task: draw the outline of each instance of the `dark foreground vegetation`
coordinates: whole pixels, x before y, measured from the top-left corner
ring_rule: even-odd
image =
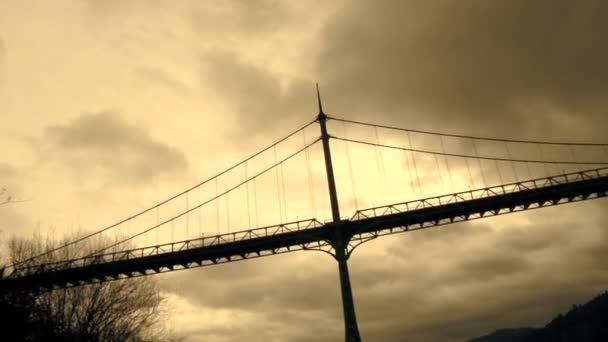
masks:
[[[2,289],[2,280],[11,275],[1,272],[0,277],[0,341],[25,341],[106,342],[123,341],[136,342],[169,340],[169,336],[164,332],[161,311],[163,299],[158,290],[155,282],[150,278],[131,279],[127,281],[116,281],[42,292],[7,291]],[[54,243],[40,243],[41,239],[36,238],[31,240],[13,240],[8,243],[8,263],[13,264],[45,251],[53,250]],[[93,246],[86,248],[80,246],[76,248],[67,248],[43,256],[34,262],[47,262],[67,259],[93,250]]]
[[[502,329],[485,336],[472,339],[469,342],[571,342],[608,341],[608,291],[607,291],[585,304],[580,306],[576,305],[565,314],[560,314],[542,328]]]

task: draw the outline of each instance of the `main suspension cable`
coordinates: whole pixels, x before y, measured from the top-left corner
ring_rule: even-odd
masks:
[[[532,140],[524,140],[508,139],[484,137],[443,133],[430,131],[409,129],[398,127],[363,122],[352,120],[333,117],[328,117],[328,119],[354,124],[372,127],[388,129],[408,132],[442,136],[469,139],[503,142],[531,144],[554,145],[579,146],[608,146],[608,143],[586,143],[564,142],[538,141]]]
[[[68,247],[100,234],[153,210],[189,192],[200,187],[240,166],[244,163],[258,156],[285,141],[296,134],[305,129],[317,121],[317,118],[263,149],[243,160],[242,161],[227,168],[215,175],[195,185],[152,206],[117,222],[77,239],[68,242],[39,254],[32,256],[12,264],[7,268],[12,268],[26,262],[28,262],[57,251]]]
[[[463,154],[447,153],[425,150],[415,149],[392,145],[380,144],[364,141],[349,139],[336,136],[331,137],[335,139],[361,144],[386,148],[409,151],[417,153],[422,153],[440,155],[473,159],[491,160],[513,162],[520,162],[525,163],[525,162],[541,164],[552,164],[575,165],[608,165],[608,161],[604,162],[592,161],[577,162],[569,161],[543,160],[517,159],[481,156],[475,156]]]
[[[156,225],[145,230],[130,236],[115,243],[98,250],[88,255],[87,257],[93,256],[103,252],[106,250],[117,246],[134,239],[148,232],[175,220],[187,214],[191,211],[195,210],[225,195],[226,195],[250,181],[256,179],[276,167],[289,160],[300,153],[304,151],[322,139],[318,138],[309,144],[284,158],[278,161],[278,162],[259,172],[247,180],[243,181],[219,194],[214,197],[209,199],[190,209],[189,210],[176,215]]]

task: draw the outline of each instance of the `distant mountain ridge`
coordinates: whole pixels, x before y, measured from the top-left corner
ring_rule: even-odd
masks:
[[[608,341],[608,291],[599,295],[584,305],[576,305],[564,315],[560,314],[544,327],[539,328],[500,329],[484,336],[470,339],[469,342],[567,342]]]
[[[490,334],[480,337],[474,338],[469,340],[469,342],[515,342],[515,341],[519,342],[528,337],[532,334],[541,328],[519,328],[517,329],[500,329],[495,331]]]

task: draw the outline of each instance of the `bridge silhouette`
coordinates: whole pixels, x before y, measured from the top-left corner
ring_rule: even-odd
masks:
[[[277,142],[217,175],[149,208],[87,235],[9,266],[0,286],[8,290],[43,291],[136,277],[304,250],[318,250],[331,254],[338,263],[345,324],[345,341],[360,341],[347,261],[357,247],[380,236],[401,233],[487,217],[604,197],[608,189],[608,144],[534,141],[480,137],[422,131],[368,123],[331,117],[325,114],[318,94],[319,114],[316,119]],[[425,196],[412,200],[359,208],[352,162],[354,145],[373,148],[379,177],[386,193],[388,189],[384,151],[401,152],[402,182],[414,193],[423,194],[421,183],[430,166],[434,164],[436,173],[433,177],[436,184],[456,190],[459,179],[466,189],[441,195]],[[283,165],[301,154],[305,156],[307,179],[313,218],[288,221],[288,214]],[[342,217],[330,144],[331,140],[343,142],[347,161],[353,201],[356,209],[351,217]],[[280,224],[259,227],[257,180],[273,171],[275,175]],[[323,164],[329,198],[330,220],[320,218],[317,212],[310,150],[321,143]],[[220,233],[220,199],[226,202],[226,228],[230,230],[230,220],[238,215],[230,215],[229,196],[240,190],[246,193],[247,223],[250,229]],[[125,227],[129,228],[127,235],[79,257],[62,257],[62,251],[84,245],[96,238]],[[303,134],[303,145],[277,159],[277,146],[294,138],[299,132]],[[244,178],[219,191],[218,179],[239,168],[244,168]],[[356,139],[346,135],[345,124],[373,130],[372,139]],[[203,233],[202,212],[214,210],[217,231],[213,234]],[[413,135],[434,139],[438,149],[419,148],[412,143]],[[255,159],[272,151],[274,161],[270,166],[259,167],[251,174]],[[402,135],[403,145],[396,139],[381,143],[378,130],[395,132]],[[321,135],[308,142],[305,133],[315,123],[319,125]],[[328,133],[328,121],[343,124],[342,136]],[[476,166],[483,186],[473,188],[476,183],[472,171]],[[185,230],[185,239],[175,239],[175,230]],[[466,178],[453,175],[456,169],[466,170]],[[159,239],[161,229],[170,241],[162,243]],[[492,175],[497,179],[497,185],[490,185]],[[198,231],[191,231],[198,217]],[[481,154],[484,142],[489,153]],[[208,188],[201,194],[195,195],[203,186]],[[157,243],[147,243],[155,234]],[[449,139],[454,140],[446,147],[445,141]]]

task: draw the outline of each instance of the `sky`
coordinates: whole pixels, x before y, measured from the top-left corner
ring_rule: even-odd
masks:
[[[424,1],[174,1],[62,0],[53,2],[0,0],[0,186],[20,202],[0,206],[0,239],[31,236],[37,232],[53,237],[98,229],[137,212],[214,175],[313,120],[318,112],[314,83],[319,82],[325,111],[332,116],[423,130],[502,138],[606,143],[608,80],[608,3],[600,0]],[[605,198],[385,237],[360,246],[349,261],[360,331],[364,341],[460,341],[506,327],[540,326],[575,303],[583,303],[607,287],[608,273],[604,262],[608,248]],[[188,341],[334,341],[343,338],[343,329],[337,266],[326,253],[306,251],[154,276],[170,304],[169,328]],[[433,169],[433,159],[419,160],[420,178],[427,191],[416,190],[407,157],[333,142],[343,216],[348,216],[357,208],[412,199],[470,187],[479,187],[483,181],[525,179],[523,166],[508,176],[480,163],[471,185],[463,164],[452,163],[452,186]],[[309,157],[316,187],[311,188],[303,157],[285,164],[281,172],[260,177],[257,187],[260,213],[253,214],[251,184],[221,207],[206,208],[202,232],[196,232],[196,215],[188,218],[186,237],[316,216],[321,220],[330,218],[318,144]],[[279,147],[279,159],[314,139],[318,126],[314,125]],[[374,132],[330,122],[333,134],[374,138]],[[577,151],[544,151],[560,158],[597,156]],[[382,129],[378,140],[405,144],[404,139]],[[211,187],[187,198],[189,207],[215,189]],[[247,171],[253,173],[274,160],[270,153]],[[220,179],[220,190],[231,186],[242,174]],[[455,151],[470,151],[461,140],[447,146]],[[147,233],[136,244],[154,242],[155,236]],[[174,234],[165,229],[159,238],[165,242]],[[136,230],[135,222],[117,235]],[[424,139],[414,136],[414,143],[424,147]],[[352,157],[351,172],[344,155]],[[409,182],[396,183],[408,173]]]

